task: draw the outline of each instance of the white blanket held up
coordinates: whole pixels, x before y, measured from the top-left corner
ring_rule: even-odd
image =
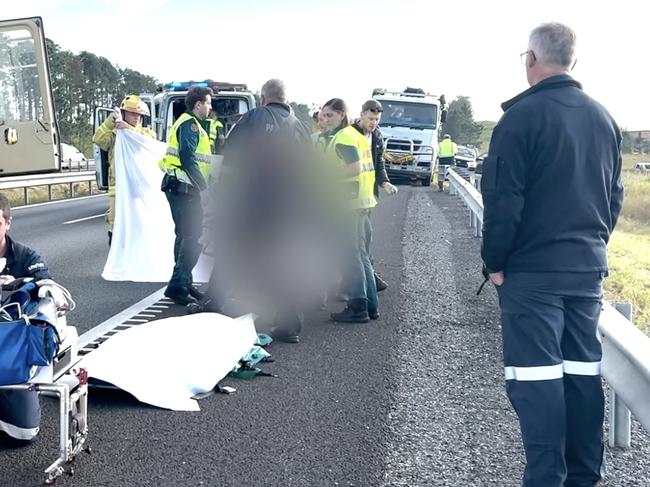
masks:
[[[115,145],[115,161],[116,193],[114,225],[112,243],[102,276],[105,280],[120,281],[153,282],[166,282],[171,276],[174,264],[173,250],[174,240],[174,226],[167,200],[160,188],[164,173],[158,168],[158,162],[166,153],[166,144],[127,130],[118,130]]]

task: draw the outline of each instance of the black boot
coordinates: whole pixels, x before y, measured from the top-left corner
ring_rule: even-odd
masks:
[[[196,300],[200,302],[205,298],[204,293],[201,292],[198,288],[193,285],[192,284],[189,288],[189,295],[195,299]]]
[[[274,339],[288,343],[299,343],[300,339],[300,335],[304,327],[304,313],[300,312],[278,312],[275,317],[274,322],[275,326],[270,330],[270,334]]]
[[[348,306],[342,311],[338,313],[333,313],[330,315],[332,320],[336,322],[347,323],[368,323],[370,319],[367,307],[367,300],[363,299],[353,299],[348,302]]]
[[[169,286],[169,284],[163,294],[170,299],[176,304],[186,306],[189,304],[197,303],[197,301],[189,295],[187,289],[175,286]]]
[[[384,281],[375,271],[374,275],[376,286],[377,293],[385,290],[389,287],[386,281]]]

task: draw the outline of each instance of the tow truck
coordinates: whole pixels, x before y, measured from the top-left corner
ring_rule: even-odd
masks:
[[[383,111],[379,126],[384,138],[384,152],[385,166],[389,177],[410,179],[412,181],[421,181],[424,186],[430,186],[436,164],[440,125],[446,121],[447,111],[445,107],[446,103],[444,95],[438,96],[429,94],[418,88],[407,88],[402,92],[390,92],[383,89],[374,89],[372,97],[382,104]]]

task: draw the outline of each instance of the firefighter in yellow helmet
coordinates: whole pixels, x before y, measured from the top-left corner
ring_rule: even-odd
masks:
[[[124,129],[131,130],[139,134],[155,138],[155,133],[150,129],[142,126],[142,117],[151,115],[149,109],[146,103],[137,95],[129,95],[124,98],[121,103],[120,108],[111,113],[97,130],[93,137],[93,142],[98,145],[101,149],[108,152],[109,163],[108,174],[108,181],[109,207],[106,213],[106,221],[108,225],[108,231],[109,247],[111,243],[115,213],[115,189],[114,149],[116,137],[116,131]]]

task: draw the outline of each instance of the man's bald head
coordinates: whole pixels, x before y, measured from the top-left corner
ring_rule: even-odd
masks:
[[[286,103],[286,99],[285,86],[284,82],[278,79],[272,79],[263,84],[261,89],[262,105],[266,105],[273,102],[280,103]]]

